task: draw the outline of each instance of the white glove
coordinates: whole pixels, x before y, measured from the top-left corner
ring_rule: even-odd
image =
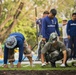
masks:
[[[45,66],[46,64],[47,63],[42,63],[41,67],[42,66]]]
[[[61,64],[60,67],[65,67],[65,64]]]

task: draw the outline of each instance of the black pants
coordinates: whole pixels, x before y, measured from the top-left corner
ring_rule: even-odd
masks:
[[[46,53],[45,54],[45,60],[47,63],[50,62],[54,62],[59,60],[63,58],[63,55],[61,51],[59,54],[59,55],[53,58],[50,57],[48,52]]]
[[[39,49],[38,47],[38,57],[36,58],[40,59],[41,57],[41,50],[44,46],[48,40],[46,38],[46,42],[41,40],[39,44],[38,45]],[[46,57],[46,55],[44,56]],[[46,59],[46,60],[47,60],[48,59]]]
[[[52,67],[53,67],[57,66],[55,64],[55,62],[62,59],[63,57],[63,53],[61,52],[60,51],[59,55],[53,58],[50,57],[48,52],[47,54],[46,52],[45,56],[46,62],[51,62]],[[71,50],[67,50],[67,59],[65,63],[65,65],[67,65],[67,61],[70,56],[71,52]]]
[[[76,36],[72,37],[69,39],[69,48],[71,49],[71,53],[70,58],[76,58]]]

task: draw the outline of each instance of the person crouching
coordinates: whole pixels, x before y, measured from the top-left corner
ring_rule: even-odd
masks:
[[[54,32],[50,34],[50,36],[49,40],[42,49],[41,52],[41,58],[42,66],[45,66],[46,64],[44,60],[45,59],[44,54],[47,53],[48,54],[47,57],[48,55],[47,59],[51,64],[52,67],[56,67],[56,61],[61,60],[62,60],[62,64],[59,66],[64,67],[69,66],[67,64],[67,60],[70,55],[71,51],[70,49],[66,50],[66,48],[63,42],[57,40],[58,35],[56,35],[58,34]]]

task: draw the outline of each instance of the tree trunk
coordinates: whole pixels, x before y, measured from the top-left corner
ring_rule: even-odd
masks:
[[[13,17],[13,21],[12,22],[6,30],[2,31],[1,35],[0,33],[1,37],[0,38],[1,42],[3,42],[5,38],[9,35],[16,24],[16,21],[19,16],[24,5],[24,4],[25,3],[21,2],[17,10],[16,11],[14,16]],[[1,30],[3,28],[6,22],[10,20],[10,18],[7,18],[5,22],[1,25]]]

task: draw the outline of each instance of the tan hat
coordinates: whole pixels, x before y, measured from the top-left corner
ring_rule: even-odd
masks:
[[[11,36],[7,38],[5,44],[7,48],[13,48],[17,45],[17,41],[15,37],[16,36]]]
[[[65,18],[64,16],[62,20],[67,20],[66,16]]]

